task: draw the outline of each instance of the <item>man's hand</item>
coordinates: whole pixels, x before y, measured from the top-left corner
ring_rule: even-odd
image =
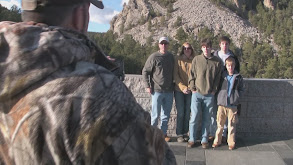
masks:
[[[113,62],[115,61],[115,58],[111,58],[110,56],[107,56],[107,59]]]
[[[188,88],[187,88],[182,91],[184,94],[188,94],[192,91],[188,90]]]
[[[146,92],[150,93],[151,95],[152,93],[152,92],[151,88],[146,88]]]

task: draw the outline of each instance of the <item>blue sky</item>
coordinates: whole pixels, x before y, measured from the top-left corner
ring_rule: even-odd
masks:
[[[128,3],[128,0],[103,0],[104,5],[105,7],[103,10],[99,9],[92,5],[90,7],[90,21],[88,31],[95,32],[105,32],[109,30],[110,26],[109,24],[112,18],[122,10],[123,6],[124,3]],[[21,0],[0,0],[0,4],[10,9],[12,5],[15,5],[21,8]]]

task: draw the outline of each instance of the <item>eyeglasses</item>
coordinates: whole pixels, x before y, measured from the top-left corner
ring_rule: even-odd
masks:
[[[170,43],[165,42],[163,42],[159,44],[163,45],[168,45]]]
[[[184,47],[184,50],[191,50],[193,48],[189,47]]]

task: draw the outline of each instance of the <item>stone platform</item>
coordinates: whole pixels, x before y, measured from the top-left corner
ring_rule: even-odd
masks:
[[[262,138],[254,137],[246,138],[238,137],[235,150],[229,151],[227,144],[222,145],[217,148],[202,149],[200,142],[196,143],[195,147],[190,149],[186,147],[187,143],[180,143],[176,142],[176,138],[172,138],[172,141],[168,143],[175,155],[176,159],[178,165],[293,165],[293,139],[273,138]],[[210,148],[212,143],[210,141]]]

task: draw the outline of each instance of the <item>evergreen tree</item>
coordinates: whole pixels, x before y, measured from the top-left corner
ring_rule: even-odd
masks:
[[[161,16],[160,23],[161,26],[165,26],[166,28],[167,23],[165,17],[166,16]]]
[[[182,25],[182,17],[178,16],[175,23],[174,23],[173,27],[178,27]]]
[[[13,5],[10,9],[9,11],[6,7],[1,6],[1,3],[0,5],[0,21],[7,21],[20,22],[21,20],[21,10],[15,5]]]
[[[173,8],[173,4],[171,3],[169,3],[167,7],[167,13],[172,13],[174,9]]]
[[[268,59],[268,64],[265,69],[264,79],[265,78],[279,78],[279,65],[277,57],[276,57],[274,58],[273,58],[269,60]]]
[[[148,19],[148,31],[152,32],[152,24],[151,19]]]
[[[181,26],[177,31],[175,38],[178,40],[180,45],[187,41],[188,36],[187,32],[186,34],[184,30]]]

